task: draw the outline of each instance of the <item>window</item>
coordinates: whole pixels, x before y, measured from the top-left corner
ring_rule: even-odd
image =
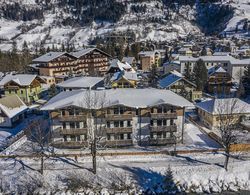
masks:
[[[65,135],[64,134],[63,138],[66,143],[67,140],[67,136]]]
[[[173,119],[170,119],[170,125],[171,125],[175,124],[173,123]]]
[[[154,121],[152,119],[150,122],[151,127],[152,126],[154,125]]]
[[[124,127],[124,121],[120,121],[120,127]]]
[[[166,126],[166,119],[164,119],[163,122],[163,126]]]
[[[120,134],[120,140],[124,140],[124,134]]]
[[[114,127],[119,127],[119,121],[114,121]]]
[[[128,133],[127,135],[127,139],[131,139],[131,133]]]
[[[107,134],[107,140],[110,140],[111,138],[110,134]]]
[[[66,129],[66,124],[67,123],[63,122],[63,129]]]
[[[76,137],[73,135],[70,136],[71,140],[72,141],[76,141]]]
[[[131,127],[132,125],[131,126],[131,121],[127,121],[127,127]]]
[[[79,129],[80,128],[80,124],[81,123],[77,122],[75,124],[77,129],[78,128]]]
[[[20,90],[20,93],[23,94],[23,90]]]
[[[110,122],[108,120],[106,125],[108,129],[109,127],[110,129]]]
[[[154,108],[151,108],[151,113],[154,113]]]
[[[69,115],[74,115],[74,109],[69,109],[69,111],[68,109]]]
[[[157,120],[157,126],[162,126],[162,120]]]
[[[75,128],[75,123],[74,122],[70,122],[70,128],[73,129]]]

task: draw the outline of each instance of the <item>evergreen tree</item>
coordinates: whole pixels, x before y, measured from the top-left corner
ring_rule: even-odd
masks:
[[[199,59],[195,65],[193,71],[193,78],[195,83],[197,87],[197,90],[199,90],[203,91],[205,86],[207,82],[207,69],[203,60]]]
[[[188,61],[187,64],[185,64],[186,71],[185,71],[184,75],[187,80],[192,80],[191,75],[190,67],[190,63]]]

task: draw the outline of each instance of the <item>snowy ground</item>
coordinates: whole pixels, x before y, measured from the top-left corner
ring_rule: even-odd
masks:
[[[25,191],[29,185],[30,189],[55,193],[57,190],[58,194],[67,189],[72,183],[73,178],[79,183],[85,181],[85,186],[87,181],[92,185],[98,183],[99,188],[110,188],[114,187],[114,181],[117,185],[121,181],[128,183],[130,189],[137,188],[137,195],[140,191],[145,191],[149,188],[153,191],[162,192],[166,183],[165,179],[169,172],[167,172],[170,166],[173,183],[179,191],[207,192],[220,192],[223,190],[229,190],[233,191],[242,190],[250,190],[250,153],[244,155],[242,160],[231,158],[229,165],[229,171],[227,172],[222,168],[224,160],[224,156],[219,153],[207,153],[205,154],[179,155],[175,157],[164,155],[138,156],[124,156],[98,157],[97,164],[98,168],[97,170],[98,176],[94,176],[91,172],[91,159],[87,157],[75,159],[63,158],[52,159],[45,161],[45,166],[44,177],[37,172],[39,168],[39,163],[38,159],[30,160],[10,159],[6,160],[2,159],[0,162],[0,177],[3,191],[9,191],[13,193],[20,190]]]

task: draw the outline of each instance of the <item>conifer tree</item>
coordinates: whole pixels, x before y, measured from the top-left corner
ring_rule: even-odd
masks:
[[[197,87],[197,90],[199,90],[203,91],[207,82],[207,69],[203,60],[199,59],[195,65],[193,71],[193,78],[195,83]]]

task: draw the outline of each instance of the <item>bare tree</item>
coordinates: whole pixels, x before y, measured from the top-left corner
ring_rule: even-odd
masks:
[[[104,107],[106,103],[106,97],[105,93],[95,91],[87,90],[84,95],[83,104],[83,105],[86,109],[87,119],[87,124],[88,134],[87,136],[88,146],[91,152],[93,169],[93,173],[96,174],[96,170],[97,164],[96,160],[97,152],[97,148],[102,147],[105,145],[105,128],[104,113],[105,115]]]
[[[40,159],[40,167],[39,171],[42,175],[44,171],[44,161],[50,157],[54,152],[54,148],[49,145],[51,136],[49,129],[49,125],[47,120],[43,119],[40,119],[32,121],[25,131],[26,134],[29,140],[30,140],[32,152],[34,156]]]
[[[217,109],[218,121],[218,129],[220,133],[221,137],[221,142],[223,146],[225,154],[225,156],[224,167],[226,171],[228,170],[228,166],[230,155],[230,146],[238,141],[237,130],[239,130],[240,126],[239,124],[240,120],[240,115],[244,109],[239,102],[241,100],[234,98],[230,98],[228,99],[224,99],[224,101],[218,101]]]

